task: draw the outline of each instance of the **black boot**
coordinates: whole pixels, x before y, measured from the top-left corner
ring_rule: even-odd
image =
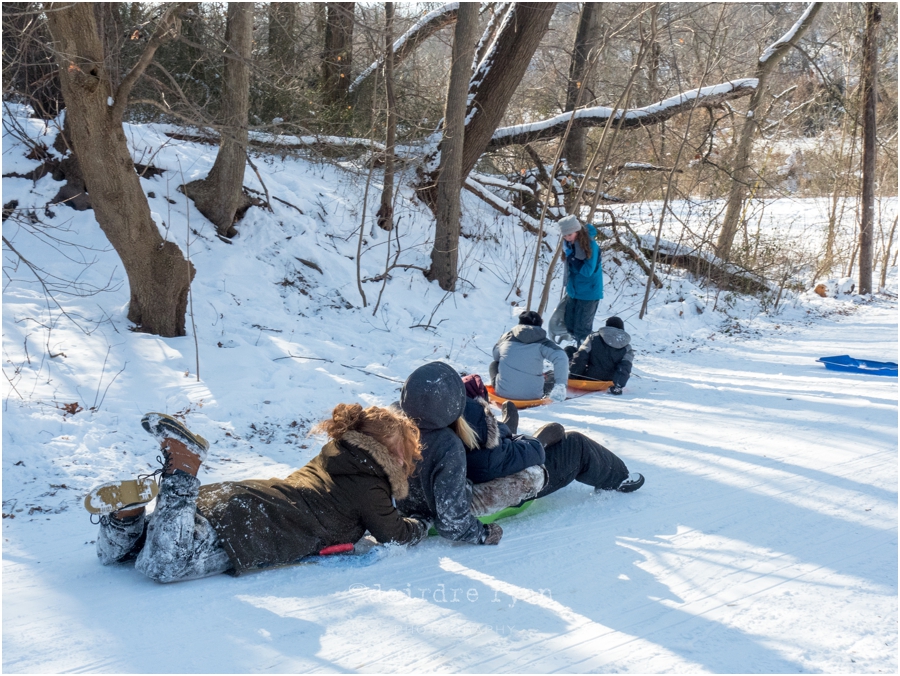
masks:
[[[517,430],[519,419],[518,411],[516,405],[510,399],[503,402],[501,407],[502,415],[501,422],[507,426],[513,434],[517,434]]]
[[[546,424],[537,430],[533,436],[538,439],[545,448],[552,446],[565,439],[565,429],[561,424],[553,422]]]

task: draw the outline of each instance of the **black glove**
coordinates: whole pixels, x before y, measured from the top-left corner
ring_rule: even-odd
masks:
[[[623,392],[622,388],[616,385],[612,385],[608,390],[610,394],[615,395],[621,395]]]
[[[486,524],[485,530],[483,531],[482,538],[480,543],[486,545],[497,545],[501,540],[503,532],[501,527],[495,523]]]

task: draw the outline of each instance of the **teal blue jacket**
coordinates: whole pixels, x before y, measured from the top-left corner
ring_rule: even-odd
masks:
[[[586,228],[590,237],[591,247],[589,254],[585,260],[579,260],[576,256],[576,243],[563,242],[563,250],[568,268],[566,292],[569,298],[588,301],[595,301],[603,298],[603,276],[599,245],[596,241],[597,228],[587,223]]]

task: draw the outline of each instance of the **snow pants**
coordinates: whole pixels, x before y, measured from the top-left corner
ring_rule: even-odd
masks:
[[[214,530],[205,517],[197,513],[196,506],[200,484],[199,479],[181,471],[162,477],[155,511],[149,518],[143,514],[125,519],[102,517],[97,544],[97,554],[104,565],[134,560],[137,570],[157,582],[172,582],[200,578],[225,572],[231,569],[232,565]]]
[[[623,461],[606,448],[581,433],[575,432],[565,432],[561,440],[545,447],[545,467],[549,475],[547,483],[537,496],[538,498],[546,496],[575,481],[592,486],[599,490],[614,490],[630,474]]]
[[[565,311],[565,318],[564,320],[566,329],[573,337],[579,346],[589,334],[592,333],[593,321],[599,305],[599,300],[590,301],[574,299],[570,297],[567,301]]]

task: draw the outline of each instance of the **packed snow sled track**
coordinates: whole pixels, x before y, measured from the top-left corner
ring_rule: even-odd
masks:
[[[82,509],[4,519],[3,578],[3,666],[6,673],[37,672],[635,672],[872,673],[897,671],[897,382],[886,378],[863,379],[821,368],[814,360],[827,345],[889,359],[897,350],[896,306],[874,305],[802,328],[783,326],[752,340],[718,341],[689,353],[640,354],[624,397],[590,396],[522,413],[520,428],[530,432],[551,419],[599,438],[648,480],[635,494],[595,493],[578,483],[535,503],[525,513],[503,520],[504,538],[497,547],[460,546],[434,537],[411,549],[389,548],[371,567],[294,566],[234,578],[224,575],[166,586],[150,582],[129,566],[101,568],[90,541],[96,536]]]

